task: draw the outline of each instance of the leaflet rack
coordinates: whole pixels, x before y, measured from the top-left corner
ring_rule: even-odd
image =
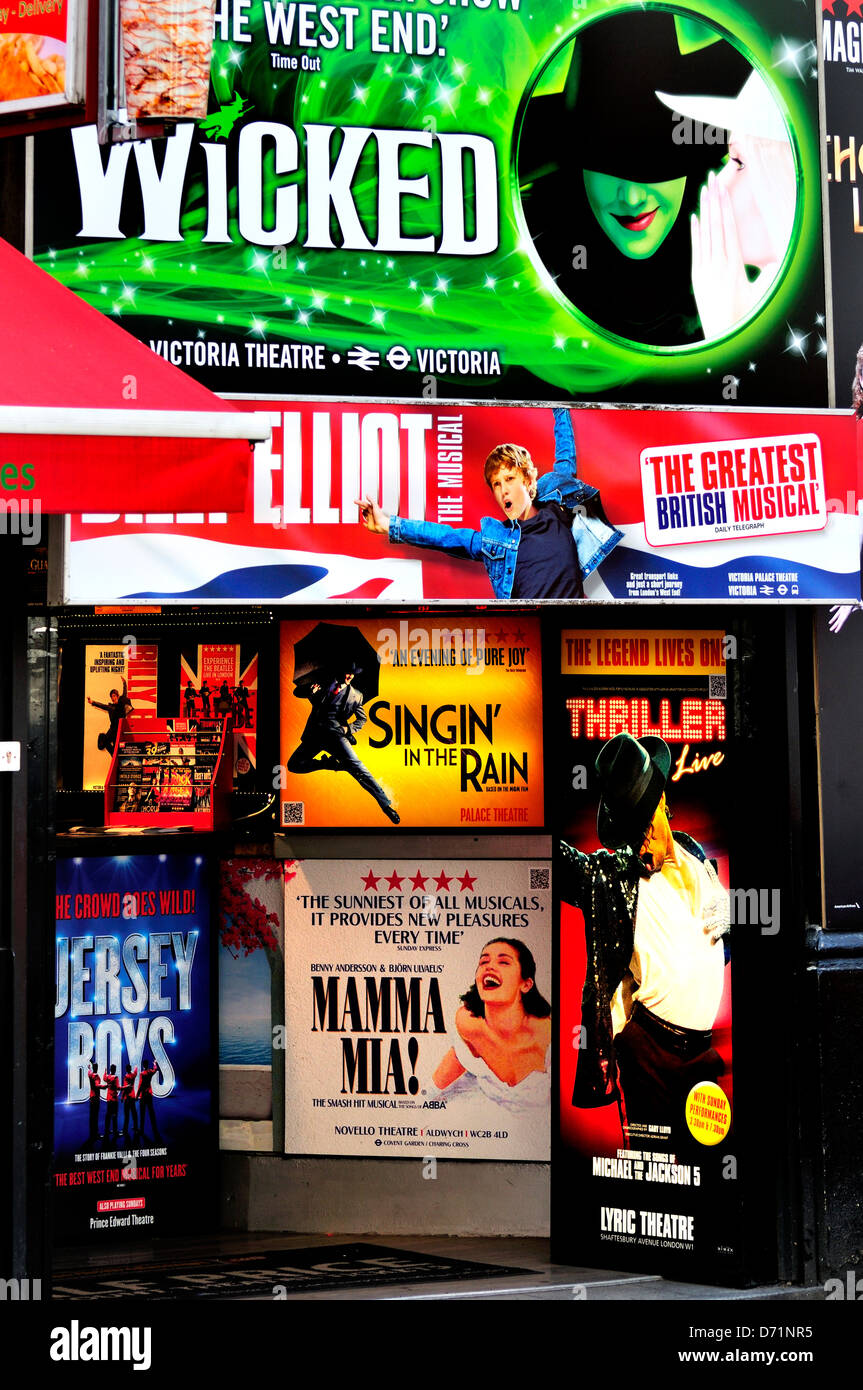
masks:
[[[231,743],[227,736],[232,724],[230,716],[214,719],[158,719],[152,716],[133,714],[131,718],[120,723],[112,764],[105,785],[105,825],[110,826],[151,826],[155,829],[182,826],[198,832],[210,831],[227,823],[227,797],[233,786]],[[229,753],[225,756],[226,740]]]

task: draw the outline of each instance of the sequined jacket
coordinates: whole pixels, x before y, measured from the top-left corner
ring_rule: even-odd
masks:
[[[582,1000],[582,1025],[585,1030],[585,1045],[579,1050],[572,1104],[578,1107],[602,1106],[619,1098],[619,1093],[610,1003],[630,964],[633,953],[636,911],[641,872],[638,860],[628,848],[611,853],[602,849],[588,856],[561,841],[555,875],[560,897],[580,908],[584,914],[587,961]],[[706,857],[700,845],[685,833],[673,832],[673,839],[703,864]]]

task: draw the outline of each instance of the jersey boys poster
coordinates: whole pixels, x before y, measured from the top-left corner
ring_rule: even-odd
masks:
[[[551,396],[709,404],[827,404],[817,128],[814,14],[783,0],[706,0],[701,5],[605,4],[605,0],[479,3],[301,7],[278,0],[218,0],[210,114],[197,124],[183,121],[160,149],[146,142],[99,151],[95,127],[76,131],[37,151],[36,237],[40,263],[76,292],[216,391],[249,394],[298,394],[547,399]]]
[[[429,860],[418,858],[401,860],[304,861],[285,888],[286,972],[286,1151],[296,1153],[424,1158],[433,1157],[548,1161],[549,1150],[551,1013],[550,996],[550,871],[547,861]]]
[[[367,827],[386,830],[387,825],[500,829],[542,826],[544,813],[540,631],[538,621],[515,616],[491,630],[474,623],[441,622],[411,614],[348,622],[284,622],[281,626],[281,765],[273,771],[280,790],[282,827]]]
[[[562,632],[560,696],[555,723],[565,755],[567,819],[554,870],[561,903],[558,1126],[553,1178],[553,1229],[560,1257],[611,1268],[685,1269],[708,1263],[719,1281],[738,1266],[741,1253],[735,1183],[725,1181],[736,1152],[731,1040],[730,924],[733,916],[725,826],[733,799],[734,767],[728,744],[725,634],[720,631],[572,631]]]
[[[206,865],[199,856],[161,855],[60,859],[57,864],[56,941],[54,1185],[56,1228],[70,1244],[110,1241],[117,1235],[171,1235],[207,1218],[213,1186],[216,1144],[213,1109],[210,989],[210,925]]]
[[[686,411],[444,405],[368,405],[255,401],[272,419],[273,441],[257,448],[244,514],[84,515],[70,519],[68,600],[85,603],[104,596],[128,602],[252,600],[260,602],[497,600],[587,597],[594,600],[739,599],[854,601],[859,598],[859,542],[854,499],[859,494],[853,420],[825,412]],[[494,490],[508,472],[536,495],[519,500]],[[506,440],[519,448],[515,456],[497,452]]]
[[[139,714],[156,713],[158,646],[131,642],[127,645],[111,645],[87,646],[85,650],[83,789],[101,789],[110,769],[120,722],[134,711]]]

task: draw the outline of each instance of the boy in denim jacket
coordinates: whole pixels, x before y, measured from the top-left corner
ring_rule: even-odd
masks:
[[[539,476],[528,450],[513,444],[498,445],[485,460],[485,478],[504,517],[482,517],[479,531],[387,515],[370,496],[358,500],[363,522],[371,533],[387,534],[390,541],[434,548],[484,563],[497,599],[583,598],[583,579],[596,569],[622,539],[622,533],[609,524],[600,504],[598,490],[578,478],[574,438],[568,408],[554,408],[555,463],[551,472]]]

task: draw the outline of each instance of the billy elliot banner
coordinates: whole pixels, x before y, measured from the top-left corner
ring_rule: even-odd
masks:
[[[161,148],[148,141],[101,151],[93,127],[50,141],[37,150],[36,237],[39,263],[162,355],[225,394],[538,399],[553,397],[729,405],[827,405],[814,15],[783,0],[711,0],[698,6],[514,0],[397,0],[378,5],[295,4],[284,0],[217,0],[209,113],[200,121],[182,121]]]
[[[70,519],[68,600],[311,602],[453,600],[459,602],[590,598],[596,600],[712,599],[847,602],[859,599],[858,469],[853,418],[824,411],[744,411],[391,404],[346,404],[288,401],[255,403],[271,415],[273,442],[258,447],[244,513],[87,514]]]

